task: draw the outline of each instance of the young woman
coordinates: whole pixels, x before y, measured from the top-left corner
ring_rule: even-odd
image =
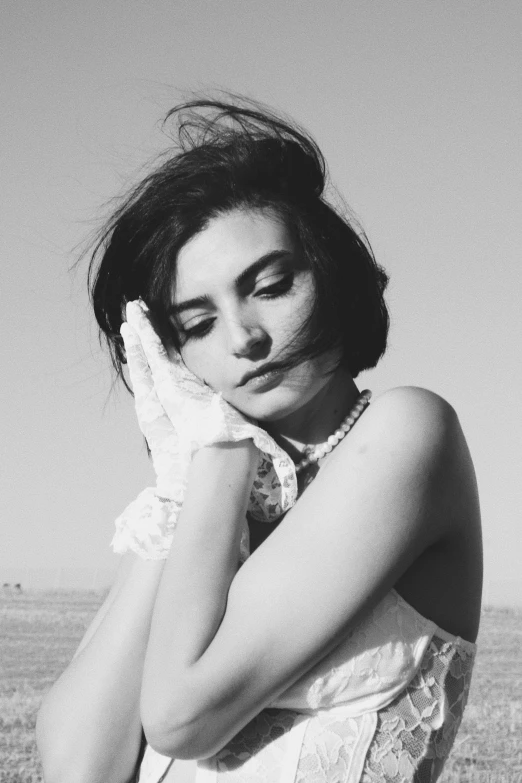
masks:
[[[452,746],[468,696],[480,611],[482,560],[479,509],[471,459],[456,415],[450,405],[432,392],[413,387],[393,388],[368,405],[370,392],[359,393],[355,380],[360,371],[374,366],[385,350],[389,316],[382,296],[387,280],[365,241],[324,198],[325,166],[319,149],[303,131],[249,104],[194,101],[170,112],[178,122],[179,147],[128,196],[106,227],[95,251],[92,282],[93,307],[120,376],[127,361],[140,428],[148,441],[158,484],[142,492],[117,520],[113,546],[123,555],[117,579],[70,665],[44,700],[36,728],[47,783],[155,783],[181,780],[181,760],[197,760],[196,780],[253,783],[436,781]]]

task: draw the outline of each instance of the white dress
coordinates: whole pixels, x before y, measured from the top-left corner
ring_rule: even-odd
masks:
[[[217,755],[194,764],[194,783],[405,783],[413,781],[431,783],[438,778],[456,735],[468,696],[476,645],[446,632],[421,615],[395,591],[391,590],[365,619],[355,627],[337,647],[244,728]],[[172,761],[147,746],[137,778],[140,783],[184,783],[187,765]]]

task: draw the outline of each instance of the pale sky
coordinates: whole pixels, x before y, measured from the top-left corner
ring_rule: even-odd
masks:
[[[192,91],[222,88],[252,96],[294,117],[315,136],[327,158],[333,180],[360,219],[377,256],[392,277],[389,293],[392,321],[389,352],[379,367],[360,380],[377,394],[394,385],[425,385],[447,398],[458,411],[475,463],[482,500],[487,584],[519,586],[522,597],[522,536],[521,307],[522,14],[518,0],[495,3],[484,0],[292,0],[179,0],[125,1],[4,0],[0,12],[1,97],[2,387],[1,428],[2,438],[0,571],[21,567],[112,567],[116,560],[108,548],[116,515],[153,478],[129,397],[121,391],[109,395],[111,376],[106,356],[100,351],[86,293],[86,262],[69,271],[106,211],[103,204],[137,179],[149,158],[169,144],[158,125],[164,113]]]

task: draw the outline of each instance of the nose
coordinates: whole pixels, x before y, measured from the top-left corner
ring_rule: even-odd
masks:
[[[234,319],[229,322],[228,328],[230,353],[238,357],[243,357],[258,358],[262,356],[265,348],[269,342],[269,336],[263,327],[259,324],[255,324],[247,323],[239,319]]]

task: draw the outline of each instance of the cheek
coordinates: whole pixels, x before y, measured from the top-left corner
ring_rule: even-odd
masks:
[[[195,344],[189,345],[181,349],[181,356],[188,369],[201,380],[217,391],[221,391],[221,375],[220,370],[222,363],[216,360],[215,354],[201,343],[200,345]]]
[[[293,298],[288,304],[292,314],[291,316],[294,324],[301,324],[307,320],[313,310],[315,298],[315,287],[313,279],[309,272],[301,281]]]
[[[303,286],[294,296],[283,302],[277,310],[270,315],[273,316],[269,319],[272,335],[279,345],[280,349],[284,349],[287,344],[291,344],[294,338],[300,335],[301,329],[307,324],[313,309],[314,301],[314,292],[307,286]]]

